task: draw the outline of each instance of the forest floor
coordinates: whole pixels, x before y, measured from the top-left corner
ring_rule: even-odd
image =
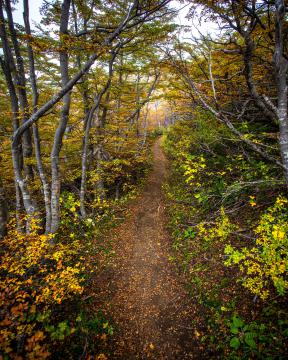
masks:
[[[141,193],[131,205],[127,219],[119,226],[112,230],[109,234],[113,241],[115,254],[107,268],[100,276],[93,279],[93,285],[98,295],[93,304],[97,309],[101,308],[111,317],[115,331],[109,349],[111,359],[200,359],[202,350],[197,339],[197,335],[192,326],[195,308],[191,303],[193,299],[186,293],[183,280],[169,259],[169,251],[171,242],[166,223],[164,196],[162,192],[162,185],[167,176],[168,165],[158,139],[153,146],[153,168]]]

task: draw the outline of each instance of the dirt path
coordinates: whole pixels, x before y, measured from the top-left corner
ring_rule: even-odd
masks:
[[[160,140],[153,145],[154,159],[154,166],[143,192],[131,207],[130,216],[122,225],[115,229],[113,235],[116,245],[116,255],[106,275],[105,285],[102,290],[102,299],[105,299],[105,307],[108,313],[113,316],[113,320],[116,325],[115,341],[112,345],[113,349],[112,359],[189,359],[201,358],[191,321],[193,317],[193,311],[189,305],[190,300],[174,267],[168,259],[169,255],[169,235],[165,227],[164,205],[161,188],[166,175],[166,160],[160,146]]]

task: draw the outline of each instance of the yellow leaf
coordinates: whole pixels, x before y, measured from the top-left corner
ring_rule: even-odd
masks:
[[[105,356],[106,355],[102,353],[98,355],[96,359],[99,360],[105,360],[109,359]]]
[[[152,342],[151,344],[150,342],[149,347],[151,350],[154,350],[155,347]]]

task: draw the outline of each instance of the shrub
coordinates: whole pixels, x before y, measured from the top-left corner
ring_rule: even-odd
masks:
[[[52,235],[40,235],[38,221],[33,219],[32,233],[28,234],[18,234],[16,227],[11,224],[9,234],[2,242],[2,258],[0,266],[0,302],[1,312],[0,333],[0,348],[3,354],[12,358],[25,352],[28,359],[46,359],[49,355],[47,338],[54,339],[55,333],[60,334],[60,338],[74,332],[67,323],[60,323],[52,328],[51,324],[53,311],[65,301],[81,294],[83,290],[83,280],[81,276],[84,270],[80,255],[81,247],[79,240],[69,238],[66,244],[62,242],[51,243]]]
[[[284,295],[288,287],[287,275],[288,265],[288,239],[287,235],[288,229],[288,219],[287,208],[288,200],[283,197],[278,197],[274,205],[267,209],[261,217],[258,225],[255,231],[257,237],[255,246],[249,249],[245,247],[239,250],[230,245],[226,245],[225,252],[229,257],[225,265],[239,264],[243,277],[243,285],[249,289],[253,293],[265,299],[269,296],[271,284],[273,284],[276,290],[279,295]]]

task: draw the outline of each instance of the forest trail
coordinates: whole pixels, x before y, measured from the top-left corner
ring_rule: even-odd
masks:
[[[164,201],[161,188],[167,174],[167,163],[158,139],[153,146],[154,161],[152,170],[142,193],[131,206],[129,218],[112,232],[115,246],[116,255],[106,272],[105,279],[101,279],[100,291],[102,305],[110,316],[112,315],[116,330],[113,339],[111,359],[190,359],[201,358],[194,331],[192,326],[193,310],[190,303],[191,299],[185,291],[183,283],[175,268],[168,259],[169,255],[169,235],[166,229],[164,209]]]

